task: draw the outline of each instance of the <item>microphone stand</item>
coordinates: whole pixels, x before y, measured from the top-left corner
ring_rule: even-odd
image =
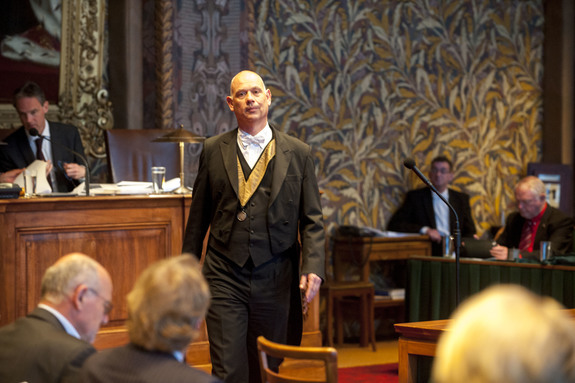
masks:
[[[404,166],[414,171],[417,176],[446,204],[454,215],[455,219],[456,226],[454,230],[455,244],[455,250],[456,284],[455,288],[456,294],[456,306],[458,306],[460,302],[460,256],[461,236],[460,225],[458,215],[454,208],[447,200],[421,172],[415,164],[414,160],[410,159],[406,159],[404,162]]]
[[[35,128],[31,128],[29,133],[33,136],[37,136],[42,138],[67,150],[77,156],[83,161],[85,168],[85,188],[86,196],[89,196],[90,190],[90,171],[87,160],[84,156],[68,147],[52,140],[49,137],[41,135]]]

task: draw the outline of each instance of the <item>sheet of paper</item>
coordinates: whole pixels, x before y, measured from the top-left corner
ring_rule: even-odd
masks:
[[[16,178],[14,182],[20,186],[20,187],[25,188],[25,183],[24,176],[26,172],[29,172],[36,175],[37,179],[36,188],[36,194],[45,194],[53,192],[47,180],[46,174],[46,170],[47,162],[39,160],[36,160],[27,167],[25,172],[20,173]]]

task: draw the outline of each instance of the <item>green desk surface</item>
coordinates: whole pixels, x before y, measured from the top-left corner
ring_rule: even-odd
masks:
[[[518,263],[502,261],[491,261],[460,259],[460,301],[463,302],[468,297],[491,285],[512,283],[521,285],[538,294],[552,297],[561,303],[568,309],[575,308],[575,267],[569,266],[558,266]],[[407,318],[409,322],[448,319],[456,306],[456,289],[455,260],[446,258],[428,257],[413,257],[408,260],[408,272],[406,298]]]

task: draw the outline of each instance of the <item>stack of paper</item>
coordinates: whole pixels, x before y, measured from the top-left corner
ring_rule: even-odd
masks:
[[[401,299],[405,299],[405,289],[403,288],[392,288],[388,289],[381,289],[383,290],[376,289],[375,293],[377,297],[381,297],[394,300]]]
[[[151,194],[153,191],[152,182],[124,181],[120,182],[115,184],[95,184],[91,185],[90,190],[91,194],[96,195],[130,195]],[[163,188],[165,192],[170,192],[176,189],[180,186],[180,178],[175,178],[165,182]]]

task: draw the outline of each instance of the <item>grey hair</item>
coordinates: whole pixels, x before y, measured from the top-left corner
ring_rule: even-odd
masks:
[[[541,196],[546,196],[546,191],[545,184],[538,177],[532,176],[527,176],[519,181],[516,187],[516,189],[521,187],[525,187],[536,195]]]
[[[41,298],[57,304],[80,284],[84,284],[95,289],[99,289],[100,285],[100,275],[101,265],[93,259],[83,254],[75,253],[66,256],[48,268],[43,276],[41,284]]]

